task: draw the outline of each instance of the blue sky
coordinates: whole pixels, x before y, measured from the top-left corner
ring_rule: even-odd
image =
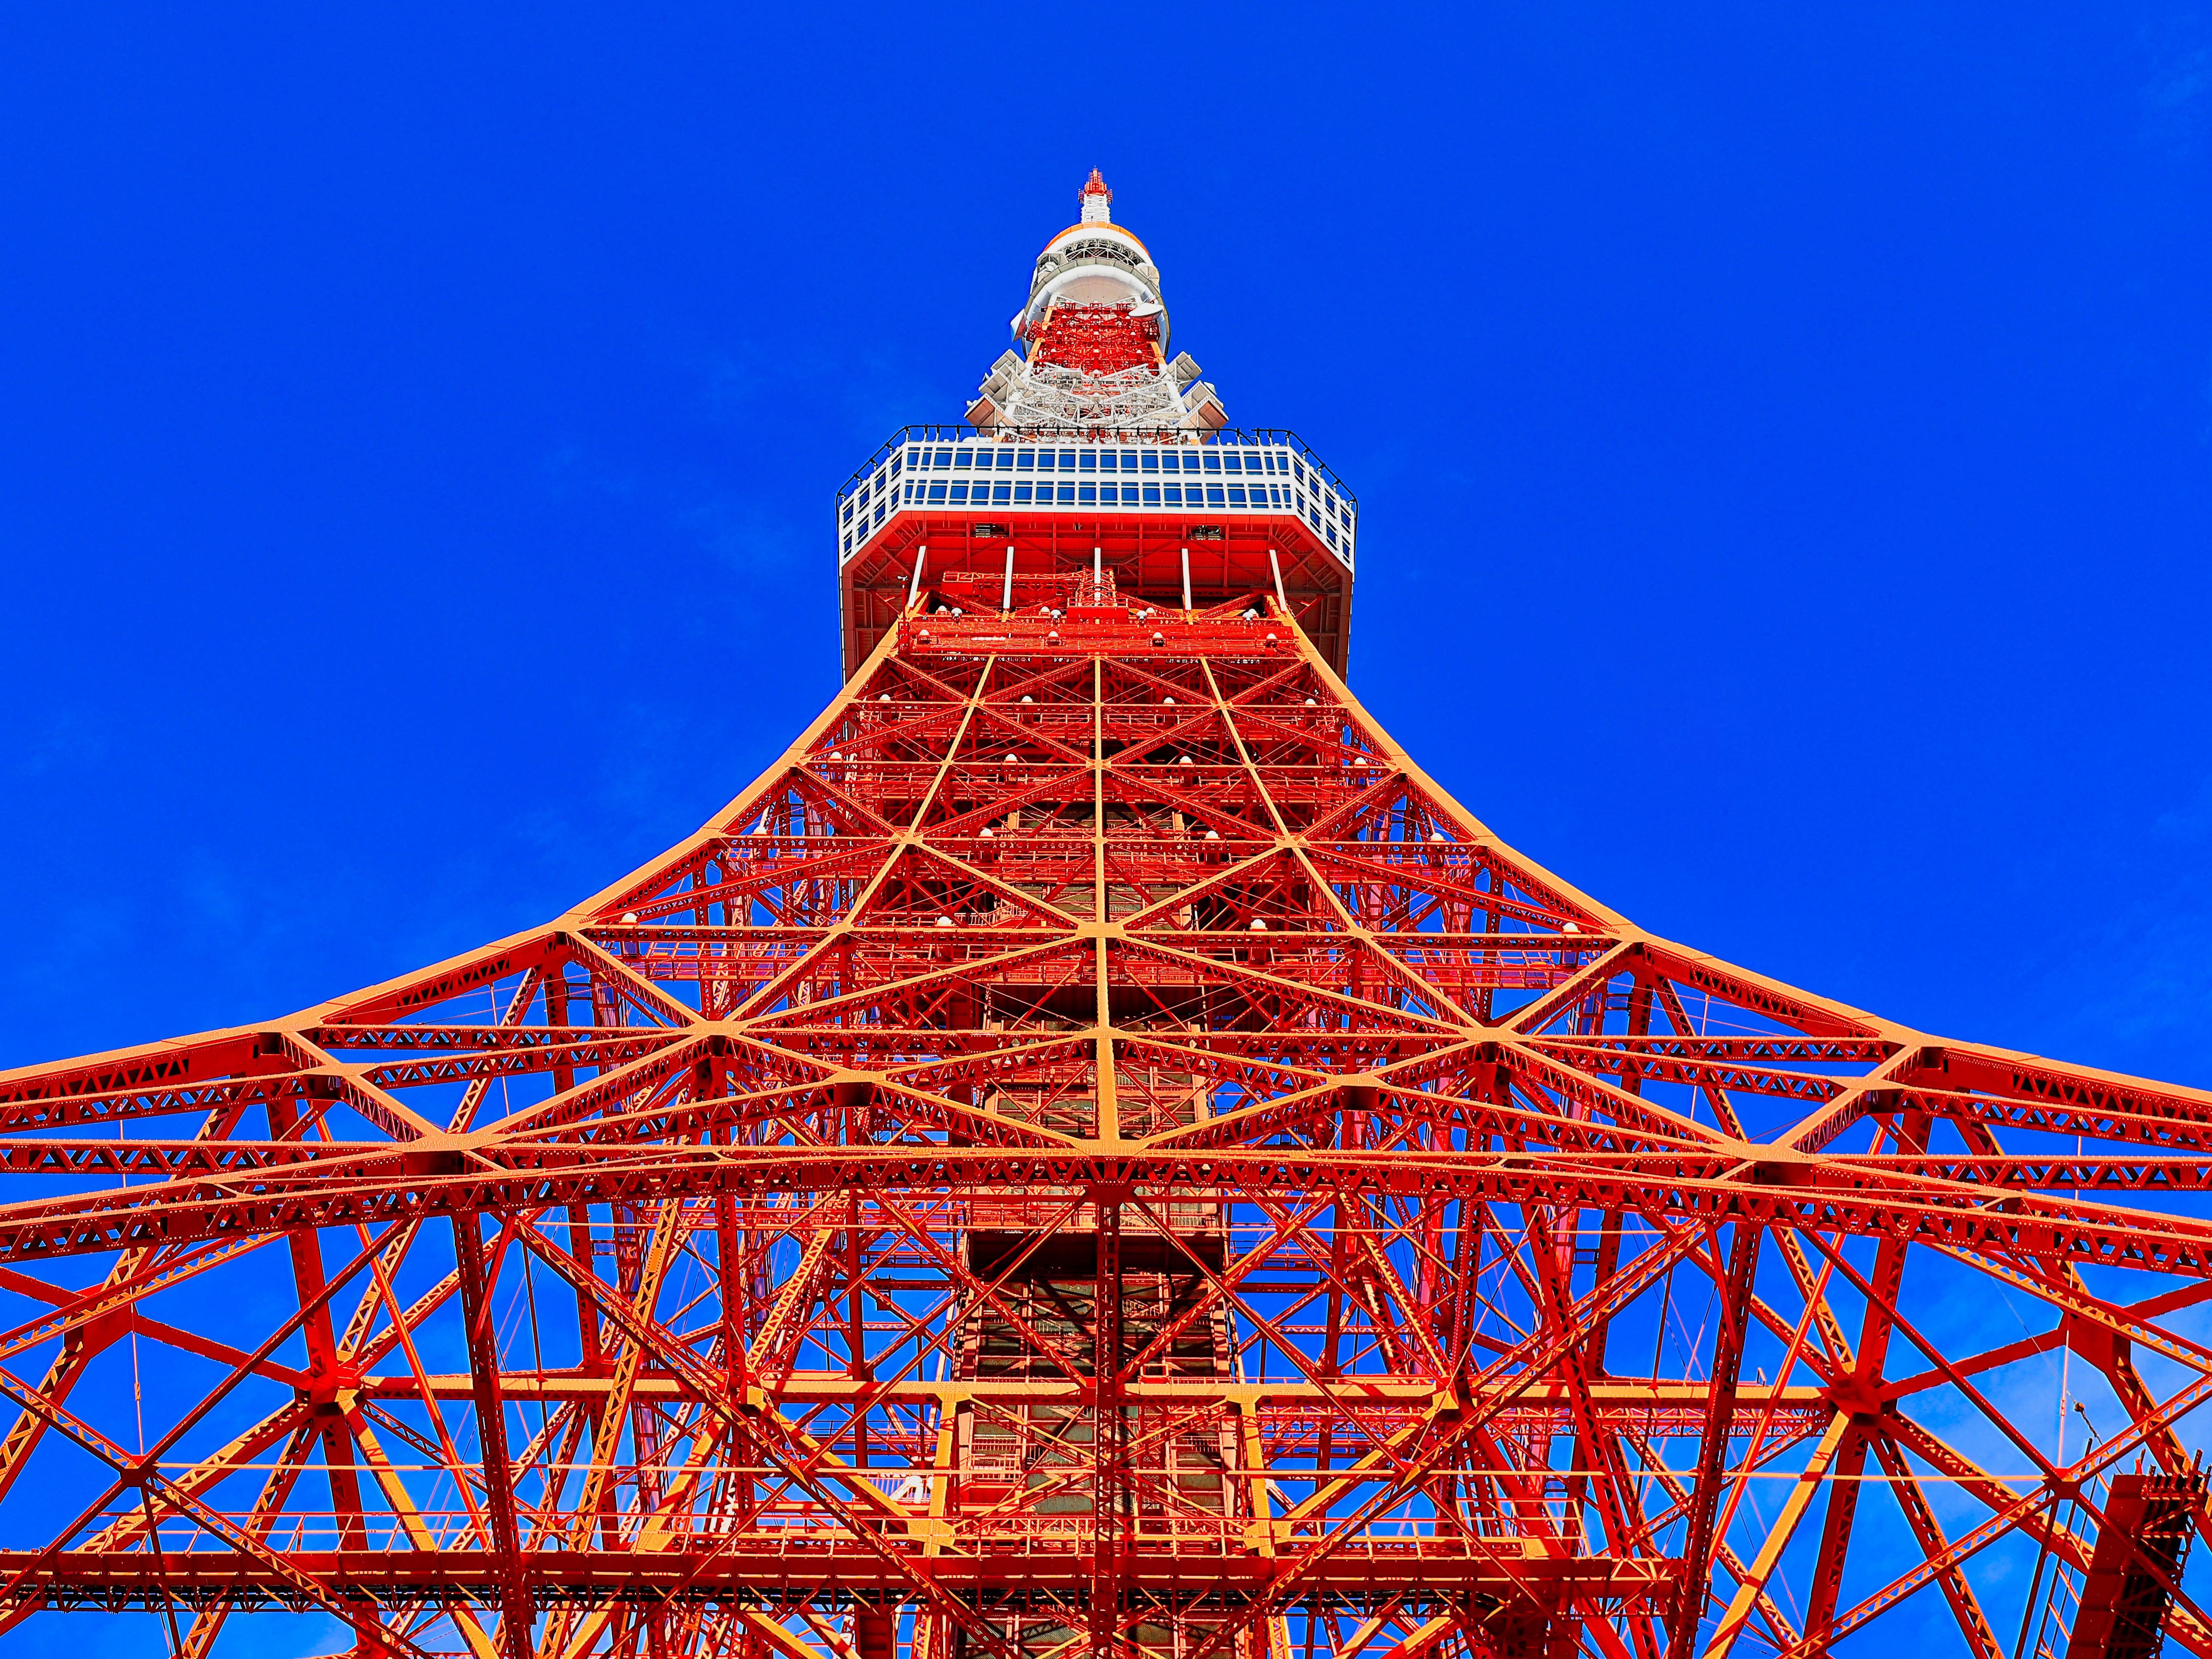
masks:
[[[0,564],[4,564],[0,877],[18,944],[0,974],[0,1063],[15,1064],[283,1011],[545,918],[690,828],[768,760],[835,689],[830,491],[897,424],[951,417],[998,351],[1031,258],[1096,164],[1162,262],[1177,331],[1242,422],[1297,429],[1362,496],[1353,687],[1462,800],[1527,852],[1659,931],[1934,1030],[2212,1084],[2212,618],[2211,17],[2191,5],[1198,9],[1063,21],[1049,9],[421,8],[18,8],[0,31]]]

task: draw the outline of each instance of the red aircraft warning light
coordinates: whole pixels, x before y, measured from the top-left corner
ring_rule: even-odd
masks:
[[[86,1607],[149,1614],[149,1650],[204,1655],[274,1611],[336,1619],[358,1655],[744,1655],[750,1659],[1354,1659],[1824,1655],[1862,1635],[1921,1650],[1932,1619],[1975,1656],[2212,1650],[2185,1570],[2207,1508],[2187,1418],[2212,1392],[2209,1095],[1934,1037],[1659,938],[1510,850],[1387,737],[1342,680],[1357,519],[1351,493],[1289,434],[1231,429],[1187,356],[1171,360],[1158,273],[1094,174],[1077,225],[1052,240],[968,425],[902,432],[837,497],[847,683],[790,748],[693,836],[547,924],[295,1016],[0,1076],[0,1281],[13,1426],[0,1448],[0,1628]]]

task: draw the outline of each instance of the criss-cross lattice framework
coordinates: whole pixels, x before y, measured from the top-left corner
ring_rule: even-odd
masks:
[[[1390,742],[1267,598],[1194,613],[1125,602],[951,619],[918,605],[788,753],[695,837],[552,924],[290,1018],[5,1076],[0,1259],[11,1430],[0,1449],[0,1623],[79,1607],[143,1608],[174,1652],[198,1655],[272,1607],[334,1614],[360,1654],[740,1654],[792,1659],[1325,1659],[1826,1651],[1931,1588],[1972,1654],[2010,1654],[2014,1619],[2055,1652],[2091,1564],[2196,1654],[2212,1635],[2178,1574],[2188,1525],[2142,1550],[2103,1523],[2117,1475],[2206,1524],[2181,1423],[2212,1391],[2212,1224],[2201,1213],[2212,1097],[1933,1038],[1657,939],[1512,853]],[[2053,1440],[2059,1363],[2087,1427]]]
[[[1069,304],[1054,307],[1033,328],[1032,362],[1104,376],[1138,368],[1159,369],[1157,323],[1133,315],[1128,304]]]

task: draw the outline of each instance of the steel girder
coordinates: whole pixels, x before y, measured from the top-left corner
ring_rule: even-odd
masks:
[[[1193,613],[1137,601],[1011,617],[969,595],[957,619],[924,595],[791,750],[695,836],[548,925],[294,1016],[0,1077],[1,1384],[17,1417],[0,1453],[0,1627],[65,1608],[149,1609],[177,1652],[207,1653],[230,1619],[271,1608],[334,1616],[361,1654],[774,1654],[787,1659],[1140,1655],[1163,1659],[1828,1651],[1932,1586],[1977,1653],[2021,1617],[2016,1558],[2079,1583],[2099,1546],[2107,1473],[2138,1461],[2185,1477],[2185,1418],[2212,1392],[2210,1095],[1933,1037],[1657,938],[1507,848],[1389,741],[1269,595]],[[2193,1653],[2212,1639],[2172,1555],[2113,1560]],[[2062,1439],[2047,1396],[2056,1367],[2096,1433]]]

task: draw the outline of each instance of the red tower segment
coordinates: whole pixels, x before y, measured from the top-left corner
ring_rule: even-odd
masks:
[[[854,673],[927,584],[977,585],[1002,607],[1031,578],[1049,584],[1093,559],[1115,573],[1123,591],[1150,595],[1188,612],[1257,592],[1273,595],[1340,673],[1346,667],[1358,504],[1350,490],[1291,432],[1231,429],[1218,395],[1188,352],[1170,357],[1170,332],[1159,272],[1143,241],[1109,219],[1110,192],[1095,173],[1080,195],[1081,216],[1039,253],[1025,306],[1011,320],[1016,344],[992,366],[962,426],[909,427],[889,440],[836,495],[844,669]]]
[[[1357,705],[1315,631],[1341,610],[1227,554],[1187,596],[1143,500],[1115,503],[1121,540],[1070,551],[1102,503],[1036,498],[1010,563],[921,565],[834,701],[777,761],[687,840],[544,926],[288,1017],[0,1076],[1,1389],[19,1415],[0,1449],[0,1628],[57,1608],[141,1609],[173,1651],[203,1654],[273,1610],[337,1617],[359,1654],[734,1655],[785,1659],[1489,1659],[1489,1656],[1825,1654],[1929,1589],[1972,1654],[2166,1638],[2203,1654],[2212,1632],[2181,1573],[2205,1500],[2184,1435],[2212,1379],[2196,1311],[2212,1292],[2212,1095],[1936,1038],[1657,937],[1506,847]],[[897,452],[1010,453],[1212,454],[1295,449],[1200,426],[902,439]],[[2108,1583],[2125,1617],[2075,1618],[2085,1587]],[[897,497],[898,515],[951,522],[952,503]],[[1991,1335],[1958,1311],[2014,1312]]]
[[[1158,356],[1158,330],[1154,320],[1138,317],[1124,306],[1066,304],[1055,307],[1046,318],[1030,326],[1031,359],[1039,364],[1071,369],[1085,374],[1101,375],[1115,374],[1151,365]]]

